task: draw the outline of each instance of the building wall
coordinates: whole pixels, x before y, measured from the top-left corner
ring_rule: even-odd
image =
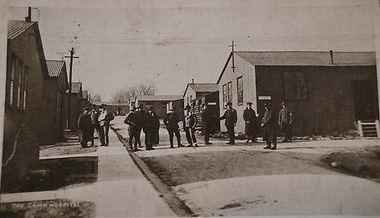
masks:
[[[184,95],[184,107],[186,107],[186,105],[191,105],[191,101],[190,98],[191,100],[190,96],[192,96],[192,99],[196,99],[196,92],[189,86]],[[189,100],[189,101],[187,100],[188,98]]]
[[[44,120],[46,120],[44,129],[42,130],[46,133],[44,138],[45,142],[44,144],[53,144],[59,141],[59,121],[57,118],[57,96],[59,91],[59,87],[55,78],[46,79],[45,84],[44,112],[45,110]]]
[[[232,101],[233,107],[237,110],[238,119],[236,127],[236,132],[244,132],[244,127],[243,112],[246,106],[246,102],[249,101],[253,103],[253,108],[256,110],[257,105],[256,100],[256,91],[255,87],[256,85],[255,74],[255,70],[254,66],[247,62],[243,59],[236,55],[235,56],[235,72],[232,71],[232,58],[230,59],[223,75],[218,84],[219,86],[219,103],[220,115],[223,115],[225,108],[225,104],[223,101],[223,85],[232,82]],[[243,81],[243,104],[238,105],[237,96],[237,78],[242,77]],[[221,120],[220,123],[221,131],[226,131],[226,128],[224,124],[224,120]]]
[[[39,155],[39,147],[42,143],[41,138],[43,137],[42,126],[43,121],[42,118],[43,110],[42,110],[44,79],[35,38],[30,36],[36,35],[33,28],[31,28],[12,41],[8,41],[7,62],[7,85],[10,78],[10,62],[12,53],[22,60],[29,69],[27,92],[27,104],[25,112],[9,107],[7,100],[5,107],[4,128],[3,155],[2,159],[3,163],[2,180],[2,190],[7,189],[8,187],[17,185],[20,181],[28,172],[32,168],[38,163]],[[6,86],[6,99],[9,99],[10,86]],[[4,163],[9,160],[7,164]]]
[[[289,107],[293,113],[294,121],[294,133],[297,135],[309,135],[313,134],[324,135],[338,134],[355,128],[355,104],[353,82],[358,81],[368,80],[372,81],[375,87],[373,90],[373,96],[377,101],[376,82],[376,66],[340,66],[327,67],[317,66],[256,66],[257,90],[257,96],[271,96],[272,100],[272,107],[277,113],[281,102],[285,96]],[[295,98],[296,95],[291,95],[286,87],[296,87],[297,80],[303,80],[307,91],[297,95],[302,96],[306,96],[306,98]],[[258,113],[263,114],[264,101],[259,101],[259,105]]]
[[[72,93],[71,96],[71,102],[70,121],[71,119],[70,127],[71,131],[76,132],[77,132],[78,128],[78,122],[79,116],[82,112],[82,107],[83,109],[82,103],[82,99],[81,94],[77,93]],[[65,114],[68,114],[68,101],[69,95],[67,92],[65,95]]]

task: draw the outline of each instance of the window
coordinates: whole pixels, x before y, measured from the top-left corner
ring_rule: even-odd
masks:
[[[28,69],[21,60],[14,55],[12,55],[11,59],[11,63],[9,79],[9,95],[8,102],[9,106],[14,107],[17,109],[25,111],[27,104],[27,85],[28,73]]]
[[[225,83],[222,87],[223,101],[223,107],[226,108],[227,98],[227,94],[226,85]]]
[[[11,60],[11,70],[9,89],[9,105],[12,106],[14,102],[14,96],[15,82],[16,66],[16,57],[12,55]]]
[[[17,84],[16,82],[17,88],[17,99],[16,104],[18,109],[22,108],[21,107],[22,91],[23,72],[23,65],[21,61],[18,61],[17,74]]]
[[[229,82],[228,85],[228,97],[227,102],[231,102],[231,104],[233,100],[232,99],[232,82]]]
[[[240,78],[237,78],[237,99],[238,105],[242,105],[243,103],[243,81],[242,77],[238,77]]]
[[[27,105],[27,84],[29,71],[27,67],[25,67],[24,70],[23,85],[23,109],[25,112]]]

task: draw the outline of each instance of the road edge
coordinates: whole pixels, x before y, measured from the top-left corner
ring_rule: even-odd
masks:
[[[142,173],[153,186],[160,194],[160,197],[162,197],[172,210],[176,214],[181,217],[192,217],[197,216],[187,205],[172,192],[171,188],[164,184],[160,178],[150,170],[146,163],[137,155],[133,153],[131,148],[128,144],[126,139],[122,135],[118,133],[116,129],[112,127],[110,127],[117,136],[120,141],[127,149],[126,149],[129,155]]]

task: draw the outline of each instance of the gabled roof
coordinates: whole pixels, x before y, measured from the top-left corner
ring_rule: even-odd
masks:
[[[144,95],[142,96],[137,96],[137,101],[172,101],[184,99],[183,98],[181,95]]]
[[[25,31],[32,26],[38,22],[28,22],[20,20],[11,20],[9,21],[8,22],[8,39],[13,39],[20,35],[21,33]]]
[[[72,93],[75,94],[81,94],[82,87],[82,83],[80,82],[72,82]]]
[[[84,90],[83,92],[82,90],[82,99],[86,99],[87,100],[89,96],[89,95],[88,91]]]
[[[235,51],[235,54],[243,59],[249,63],[253,65],[264,66],[365,66],[376,65],[376,54],[373,52],[332,52],[332,59],[329,51]],[[217,84],[220,80],[232,56],[232,53],[230,53],[229,57],[218,79]]]
[[[34,28],[34,38],[35,38],[38,51],[39,55],[39,58],[41,65],[43,75],[46,79],[49,75],[46,62],[45,57],[43,46],[38,25],[38,22],[32,22],[34,21],[29,22],[20,20],[11,20],[9,21],[8,22],[8,31],[7,36],[8,40],[12,40],[11,41],[15,39],[23,33],[30,28]]]
[[[48,60],[46,61],[49,75],[49,77],[59,77],[59,76],[61,72],[63,67],[64,67],[65,63],[64,61],[54,60]]]
[[[184,96],[190,86],[195,92],[213,92],[218,91],[218,84],[214,83],[188,83],[185,90],[183,97]]]

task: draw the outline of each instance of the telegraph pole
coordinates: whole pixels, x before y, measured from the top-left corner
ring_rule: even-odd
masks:
[[[69,87],[68,104],[68,113],[67,128],[68,130],[71,129],[71,103],[72,85],[72,69],[73,59],[76,58],[80,58],[76,56],[74,56],[75,51],[74,48],[71,48],[70,52],[70,56],[65,56],[65,58],[70,58],[70,65],[69,82]]]
[[[236,45],[233,40],[230,46],[229,44],[229,47],[231,47],[232,59],[232,67],[233,73],[235,69],[234,58],[234,52],[235,50],[234,49]]]

